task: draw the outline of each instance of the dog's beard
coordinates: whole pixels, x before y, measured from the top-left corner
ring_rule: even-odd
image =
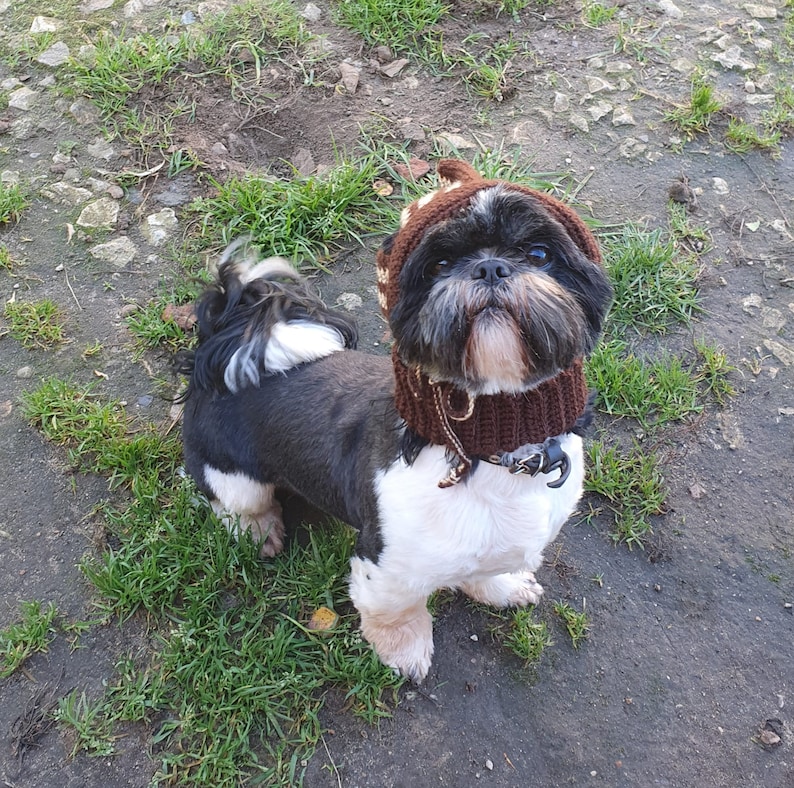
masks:
[[[474,394],[516,393],[534,386],[568,366],[585,351],[586,328],[582,312],[573,296],[552,278],[541,272],[532,271],[515,275],[493,287],[469,278],[444,278],[435,282],[418,316],[422,368],[433,379],[450,381]]]

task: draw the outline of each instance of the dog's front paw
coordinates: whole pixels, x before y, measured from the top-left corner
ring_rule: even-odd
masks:
[[[461,590],[475,600],[494,607],[525,606],[529,604],[537,604],[543,593],[543,587],[537,582],[533,573],[528,571],[512,573],[507,573],[496,575],[485,580],[461,584]]]
[[[419,613],[403,620],[397,619],[389,623],[384,623],[382,617],[362,615],[361,627],[363,636],[373,647],[383,663],[414,682],[421,682],[426,676],[431,665],[434,648],[432,634],[432,618],[425,608]]]

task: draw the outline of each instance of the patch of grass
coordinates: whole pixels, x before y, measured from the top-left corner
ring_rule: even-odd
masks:
[[[472,94],[484,99],[500,102],[513,93],[515,89],[509,76],[509,72],[513,67],[513,59],[517,52],[519,46],[511,37],[509,40],[497,43],[478,56],[462,49],[456,58],[459,65],[463,67],[463,79]]]
[[[5,224],[11,222],[18,222],[22,213],[29,205],[29,200],[23,187],[18,184],[6,184],[0,181],[0,224]]]
[[[131,432],[123,408],[63,381],[51,380],[25,398],[25,415],[53,439],[68,446],[71,459],[80,470],[104,468],[134,493],[118,507],[106,504],[101,511],[118,544],[113,550],[85,560],[80,568],[100,594],[99,605],[105,617],[130,618],[138,609],[147,611],[156,645],[142,665],[123,656],[104,694],[90,703],[79,689],[62,701],[58,720],[75,734],[75,747],[97,755],[112,753],[119,722],[162,720],[152,739],[161,765],[156,780],[200,786],[236,784],[251,780],[274,786],[300,784],[303,766],[321,737],[319,713],[329,687],[343,691],[353,711],[371,722],[386,714],[401,680],[382,664],[357,632],[357,617],[346,599],[346,584],[353,541],[352,529],[341,526],[310,530],[305,540],[294,540],[283,554],[265,563],[258,558],[256,545],[247,536],[236,542],[218,522],[190,479],[177,469],[182,456],[179,441],[149,433],[146,445],[139,444],[139,431]],[[312,613],[322,605],[340,613],[340,622],[331,633],[314,633],[306,627]]]
[[[644,428],[658,427],[670,422],[680,421],[689,416],[701,412],[703,408],[697,374],[676,355],[664,353],[657,357],[645,358],[635,355],[624,340],[614,338],[600,344],[587,361],[586,370],[589,383],[599,392],[599,407],[611,416],[635,418]]]
[[[753,149],[770,150],[777,151],[782,137],[781,131],[775,129],[768,132],[761,130],[752,124],[736,117],[731,117],[725,135],[725,144],[732,151],[736,153],[746,153]]]
[[[610,330],[634,329],[661,334],[677,323],[688,324],[694,312],[698,310],[698,293],[695,281],[699,272],[699,262],[690,254],[680,254],[674,239],[667,236],[661,230],[647,231],[634,225],[626,225],[619,232],[602,236],[606,263],[615,291],[615,299],[609,317]]]
[[[736,372],[736,367],[730,364],[727,359],[727,355],[723,349],[710,344],[702,340],[695,340],[695,349],[700,360],[695,373],[695,377],[705,389],[706,393],[711,396],[721,405],[736,394],[736,390],[728,378],[731,373]]]
[[[583,608],[581,612],[576,610],[571,604],[561,601],[556,601],[553,606],[554,611],[562,620],[571,639],[572,646],[577,649],[583,641],[587,639],[588,635],[589,625],[585,609],[585,603],[583,599]]]
[[[585,0],[582,10],[582,21],[587,27],[594,28],[599,28],[611,21],[619,9],[619,5],[607,5],[603,4],[597,0]]]
[[[0,631],[0,678],[8,677],[32,654],[38,652],[46,652],[49,644],[54,638],[56,634],[54,622],[58,614],[56,606],[50,602],[44,607],[40,601],[21,602],[21,621]]]
[[[12,337],[17,340],[27,349],[42,348],[46,349],[65,341],[63,317],[57,304],[48,298],[35,302],[12,301],[5,304],[4,315],[9,324],[9,332]]]
[[[0,269],[10,274],[16,268],[16,264],[8,248],[4,245],[0,244]]]
[[[668,205],[668,220],[671,234],[676,242],[698,255],[708,252],[712,247],[712,236],[706,228],[693,225],[685,204],[669,200]]]
[[[449,14],[450,6],[438,0],[341,0],[336,6],[334,15],[337,22],[343,26],[355,31],[371,46],[387,45],[395,52],[408,52],[415,53],[424,49],[425,43],[434,33],[435,26]]]
[[[604,497],[609,503],[615,516],[612,537],[616,543],[624,543],[630,548],[643,546],[643,539],[651,532],[650,515],[664,514],[667,491],[656,454],[636,445],[628,454],[617,448],[605,446],[603,442],[595,440],[587,448],[589,470],[585,482],[586,491],[596,493]]]
[[[376,194],[373,184],[378,174],[375,161],[371,157],[358,161],[343,161],[321,176],[297,177],[289,180],[252,176],[230,179],[222,184],[215,182],[216,196],[197,200],[191,208],[202,217],[202,235],[217,247],[246,234],[265,253],[285,256],[300,264],[307,263],[323,268],[320,257],[329,255],[331,248],[353,239],[361,243],[364,235],[387,230],[395,224],[397,211],[390,203]]]
[[[664,119],[676,125],[687,137],[692,138],[698,133],[703,133],[707,131],[713,114],[723,109],[723,104],[718,98],[714,87],[706,81],[702,74],[696,73],[692,78],[690,85],[690,98],[687,104],[680,105],[665,113]]]
[[[533,609],[527,608],[519,608],[510,612],[510,628],[504,639],[504,645],[524,661],[527,665],[538,663],[545,649],[553,644],[546,622],[536,620]]]

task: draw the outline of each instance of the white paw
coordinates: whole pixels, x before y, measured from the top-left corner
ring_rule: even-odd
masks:
[[[544,591],[543,587],[537,582],[533,573],[527,571],[513,574],[508,576],[512,581],[512,586],[507,597],[507,606],[524,606],[538,603]]]
[[[525,606],[529,604],[537,604],[543,592],[542,586],[536,581],[533,573],[528,571],[512,573],[507,573],[496,575],[480,581],[462,583],[459,588],[471,598],[488,605],[501,608],[515,606]]]
[[[405,617],[362,614],[361,628],[364,638],[372,645],[381,661],[386,665],[393,668],[399,673],[417,683],[425,678],[431,665],[434,648],[432,634],[432,620],[425,607],[418,613],[415,608],[405,612]]]

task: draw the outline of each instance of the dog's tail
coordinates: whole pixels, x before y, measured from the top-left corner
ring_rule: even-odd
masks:
[[[197,388],[208,390],[236,392],[247,385],[258,386],[261,375],[284,373],[298,365],[316,360],[337,351],[355,347],[358,336],[355,322],[330,308],[308,290],[305,281],[285,259],[277,257],[259,260],[245,238],[227,247],[219,263],[216,282],[205,291],[196,304],[196,314],[199,337],[197,349],[180,360],[179,371],[190,376],[190,389]]]

